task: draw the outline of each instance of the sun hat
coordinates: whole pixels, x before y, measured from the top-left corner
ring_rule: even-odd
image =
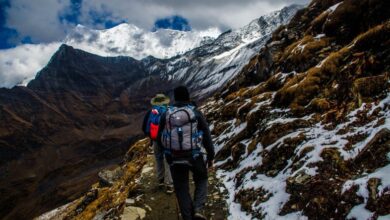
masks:
[[[170,98],[166,96],[163,94],[156,94],[156,96],[152,98],[150,103],[152,104],[150,105],[168,105],[170,102]]]

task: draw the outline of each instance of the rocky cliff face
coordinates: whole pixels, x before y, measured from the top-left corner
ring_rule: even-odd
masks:
[[[289,24],[279,27],[265,46],[221,92],[207,103],[203,108],[212,124],[214,139],[218,151],[217,156],[219,173],[230,193],[230,218],[235,219],[320,219],[324,217],[338,219],[376,219],[382,216],[389,216],[390,192],[389,174],[390,164],[390,83],[389,79],[390,65],[390,37],[389,3],[382,1],[319,1],[315,0],[306,8],[298,12]]]

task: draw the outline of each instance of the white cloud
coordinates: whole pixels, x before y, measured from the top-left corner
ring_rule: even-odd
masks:
[[[303,4],[308,2],[308,0],[295,0],[291,1],[287,0],[226,0],[195,0],[145,0],[141,1],[137,0],[112,0],[108,2],[105,0],[89,0],[82,3],[82,12],[81,19],[85,25],[93,25],[93,19],[90,15],[91,11],[102,13],[107,12],[112,12],[105,18],[117,21],[124,19],[131,23],[146,29],[151,29],[156,19],[176,14],[181,15],[188,19],[192,27],[196,29],[204,29],[209,27],[230,28],[237,28],[242,26],[254,19],[264,14],[294,3],[298,3]]]
[[[110,20],[116,22],[126,21],[145,29],[150,30],[157,19],[177,14],[187,18],[194,29],[200,30],[212,27],[218,27],[223,30],[229,28],[237,28],[264,14],[294,3],[305,4],[310,0],[109,0],[83,0],[80,8],[79,23],[92,28],[103,28],[101,24],[96,24],[97,15],[100,15],[99,19],[105,21]],[[59,16],[70,10],[71,5],[70,0],[12,0],[10,8],[6,10],[7,18],[7,26],[15,29],[23,36],[31,36],[34,41],[41,42],[51,42],[57,40],[61,40],[69,30],[73,28],[73,24],[61,23]]]
[[[24,85],[32,79],[34,78],[38,70],[45,66],[52,55],[58,48],[60,45],[60,43],[49,43],[51,44],[27,45],[22,45],[15,48],[4,50],[0,50],[0,87],[11,87],[18,84],[22,84]]]
[[[33,0],[35,1],[27,0],[10,0],[10,7],[6,11],[6,18],[7,16],[6,24],[8,27],[16,29],[19,33],[21,37],[30,36],[34,41],[41,42],[50,42],[61,39],[65,36],[66,30],[70,27],[66,24],[62,24],[59,19],[59,14],[71,5],[69,0]]]

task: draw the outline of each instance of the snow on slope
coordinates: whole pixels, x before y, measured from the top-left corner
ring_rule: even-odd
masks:
[[[24,44],[12,49],[0,50],[0,87],[12,87],[16,85],[25,85],[35,77],[36,73],[46,65],[51,57],[59,47],[63,43],[67,44],[79,49],[102,56],[129,56],[137,59],[141,59],[150,55],[163,59],[178,55],[194,48],[210,42],[218,36],[221,32],[216,28],[211,28],[201,31],[194,30],[189,32],[166,29],[162,29],[152,32],[138,28],[134,25],[124,23],[110,29],[104,30],[92,30],[79,24],[62,42],[55,42],[48,44]]]
[[[220,35],[215,41],[210,44],[206,44],[190,51],[179,57],[170,60],[166,65],[165,71],[162,71],[162,76],[169,79],[178,80],[189,86],[192,90],[197,91],[194,96],[198,98],[205,97],[216,91],[237,75],[241,70],[249,61],[265,44],[270,37],[272,32],[279,26],[288,22],[292,17],[302,6],[296,5],[292,5],[266,15],[254,20],[247,25],[239,29],[226,32]],[[155,66],[152,66],[151,69],[159,69]]]
[[[305,179],[318,174],[317,167],[312,165],[323,160],[320,155],[324,148],[336,148],[344,159],[356,158],[359,152],[383,129],[390,129],[390,112],[385,110],[390,104],[390,94],[378,104],[373,103],[365,104],[348,114],[344,123],[340,123],[335,129],[329,130],[325,129],[326,125],[320,122],[310,127],[297,129],[293,132],[281,137],[272,144],[266,147],[259,142],[252,153],[247,150],[249,145],[260,131],[252,135],[252,137],[239,142],[245,146],[246,151],[240,158],[237,168],[228,170],[220,169],[217,173],[224,183],[230,195],[228,200],[230,215],[228,219],[232,220],[239,219],[258,219],[252,213],[248,213],[242,210],[241,204],[235,201],[237,193],[241,190],[261,189],[266,191],[268,200],[252,205],[253,209],[265,214],[264,219],[309,219],[300,211],[281,216],[279,213],[291,196],[285,191],[288,178]],[[303,164],[299,169],[293,170],[293,160],[289,158],[285,168],[274,177],[262,174],[258,174],[254,168],[262,165],[263,159],[261,152],[280,147],[286,139],[295,138],[303,134],[308,139],[296,147],[294,155],[302,155],[309,145],[314,148],[297,162]],[[369,193],[367,186],[369,179],[374,177],[381,179],[381,183],[379,195],[390,186],[389,164],[370,174],[358,179],[346,181],[342,189],[343,194],[353,186],[358,186],[358,195],[363,197],[367,203]],[[257,103],[250,112],[256,112],[259,108],[272,109],[267,115],[269,116],[261,122],[266,125],[284,124],[302,120],[308,121],[313,120],[314,115],[310,115],[299,118],[288,116],[289,109],[277,109],[270,107],[272,101],[270,99]],[[217,152],[246,129],[247,125],[246,121],[241,122],[235,119],[225,122],[228,126],[219,136],[215,136],[213,141]],[[354,207],[349,215],[358,219],[369,219],[373,214],[366,210],[363,203]],[[221,106],[227,106],[235,100],[225,104],[220,100],[212,100],[202,107],[205,112],[215,111]],[[350,150],[346,150],[347,138],[361,133],[368,134],[367,138],[360,142],[355,143]],[[377,119],[362,126],[358,124],[359,119],[356,115],[366,111],[368,116],[376,114]],[[219,166],[231,163],[232,155],[224,160],[217,162],[215,166]],[[213,121],[210,127],[215,128],[220,121]],[[242,106],[250,102],[251,98],[244,100]],[[342,133],[348,127],[352,132]],[[242,173],[246,173],[241,180],[238,180]],[[390,162],[390,154],[387,158]],[[383,119],[383,124],[379,123]],[[375,113],[379,109],[379,113]]]

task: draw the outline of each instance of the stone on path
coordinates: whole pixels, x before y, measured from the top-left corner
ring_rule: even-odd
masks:
[[[141,220],[145,218],[146,212],[144,209],[138,207],[132,206],[128,206],[130,207],[125,207],[123,215],[121,217],[122,220]]]

